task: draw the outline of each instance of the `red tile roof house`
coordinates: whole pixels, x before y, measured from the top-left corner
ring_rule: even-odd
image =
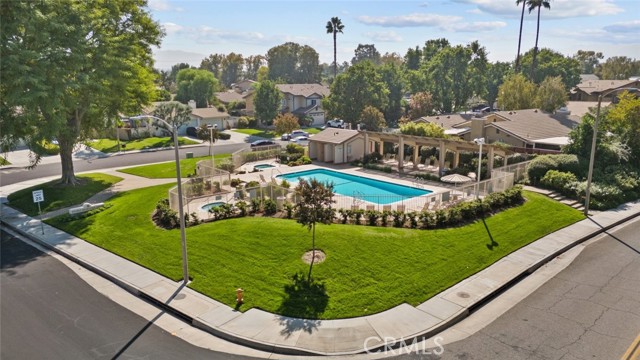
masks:
[[[311,126],[324,125],[325,121],[325,112],[322,106],[322,99],[330,94],[329,87],[319,84],[280,84],[276,86],[281,92],[283,96],[281,110],[284,113],[290,112],[298,116],[307,115],[314,119]],[[244,96],[246,103],[246,112],[251,115],[255,110],[253,102],[254,92],[250,92]]]

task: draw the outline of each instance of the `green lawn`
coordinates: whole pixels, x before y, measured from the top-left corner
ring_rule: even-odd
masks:
[[[190,274],[193,279],[190,287],[230,306],[235,306],[235,288],[245,289],[245,303],[240,310],[256,307],[272,312],[294,316],[327,319],[352,317],[380,312],[404,302],[416,305],[482,269],[515,250],[547,234],[584,218],[580,212],[535,193],[526,192],[527,202],[520,207],[507,210],[490,218],[463,227],[440,230],[415,230],[334,224],[318,226],[316,243],[328,256],[326,262],[313,266],[313,284],[299,280],[306,277],[308,266],[302,262],[301,255],[311,247],[311,234],[294,220],[254,217],[225,220],[187,228],[187,236]],[[157,200],[165,198],[171,185],[164,185],[124,193],[110,200],[112,207],[94,216],[69,223],[60,223],[54,218],[48,223],[176,280],[181,278],[181,259],[180,234],[178,229],[168,231],[157,228],[149,220]]]
[[[121,144],[125,144],[127,146],[123,150],[138,150],[168,147],[173,147],[173,142],[171,137],[150,137],[152,138],[137,139],[130,141],[120,141]],[[118,151],[118,145],[117,140],[105,139],[96,140],[87,142],[87,145],[99,151],[106,153],[113,153]],[[198,144],[198,142],[182,137],[178,138],[180,145],[189,145]]]
[[[268,131],[257,129],[234,129],[234,131],[244,134],[252,136],[254,136],[271,139],[275,137],[276,133],[274,131],[266,130]]]
[[[32,191],[42,189],[45,201],[40,204],[43,213],[74,205],[80,204],[95,194],[122,180],[122,178],[101,173],[77,175],[80,185],[74,186],[63,186],[59,184],[59,180],[52,181],[15,192],[8,196],[9,205],[32,217],[38,214],[38,207],[37,203],[33,203]]]
[[[141,166],[118,170],[120,172],[148,178],[176,178],[176,171],[175,161]],[[195,168],[198,161],[210,159],[210,156],[205,156],[203,157],[199,157],[187,159],[180,159],[181,175],[184,177],[195,172]],[[231,155],[227,153],[225,154],[216,154],[214,155],[216,162],[230,159]]]
[[[304,128],[306,129],[302,129],[307,132],[311,135],[317,134],[318,133],[322,131],[322,129],[316,128]]]

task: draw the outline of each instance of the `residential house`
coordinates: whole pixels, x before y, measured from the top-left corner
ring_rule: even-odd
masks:
[[[598,101],[598,95],[605,92],[617,89],[630,88],[640,88],[640,80],[636,78],[633,78],[629,80],[590,80],[584,81],[577,85],[570,93],[569,99],[573,101]],[[616,94],[615,91],[604,97],[603,100],[612,101]]]
[[[313,120],[311,125],[323,125],[325,122],[325,112],[322,107],[322,98],[329,95],[329,87],[319,84],[280,84],[276,86],[282,94],[281,112],[285,113],[290,112],[299,117],[310,116]],[[243,96],[246,103],[246,114],[253,114],[255,110],[254,101],[255,92],[249,92]]]
[[[360,158],[364,157],[364,137],[360,131],[336,128],[328,128],[309,138],[309,157],[314,160],[325,162],[331,162],[335,164],[347,163]]]
[[[254,85],[258,83],[254,80],[250,80],[246,79],[237,83],[233,83],[231,86],[234,92],[242,94],[252,90]]]
[[[178,129],[178,135],[185,135],[187,127],[199,127],[204,124],[212,126],[217,125],[218,129],[224,129],[228,127],[235,127],[236,125],[237,119],[229,115],[228,113],[221,111],[214,107],[202,108],[196,108],[196,104],[195,101],[191,100],[188,105],[193,109],[189,121],[181,125]],[[157,106],[166,102],[155,102],[143,109],[143,114],[151,114]],[[148,126],[150,125],[141,123],[137,126]],[[144,121],[150,124],[152,120]],[[153,130],[151,135],[154,135]]]
[[[243,95],[237,92],[233,91],[229,91],[225,92],[218,92],[214,93],[214,95],[222,104],[227,105],[232,102],[239,102],[244,101]]]
[[[432,123],[440,126],[445,129],[445,134],[464,138],[464,134],[467,134],[470,130],[470,122],[474,115],[472,114],[446,114],[448,115],[425,116],[413,121],[417,123]]]

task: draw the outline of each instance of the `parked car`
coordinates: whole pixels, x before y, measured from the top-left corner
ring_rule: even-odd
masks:
[[[250,145],[250,147],[254,148],[256,147],[272,145],[276,145],[276,143],[274,141],[270,140],[259,140],[252,142]]]
[[[194,127],[187,127],[186,132],[187,136],[188,136],[192,137],[197,138],[197,129]]]
[[[308,136],[299,136],[297,137],[290,140],[290,141],[299,145],[303,145],[303,146],[308,144],[309,138]]]
[[[288,134],[283,134],[280,139],[284,141],[293,139],[297,137],[304,136],[309,136],[309,133],[305,131],[301,130],[295,130]]]
[[[338,119],[332,119],[334,120],[329,120],[326,124],[327,127],[342,128],[344,128],[344,120]]]

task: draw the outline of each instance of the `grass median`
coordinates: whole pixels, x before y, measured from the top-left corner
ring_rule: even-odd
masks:
[[[161,163],[141,166],[118,170],[120,172],[143,177],[155,179],[158,178],[176,178],[176,170],[175,161]],[[203,160],[210,160],[211,156],[205,156],[201,157],[184,159],[180,159],[181,177],[186,177],[190,174],[194,174],[197,162]],[[215,154],[214,156],[216,163],[231,159],[232,155],[228,154]]]
[[[543,236],[584,218],[580,212],[535,193],[526,192],[526,204],[462,227],[438,230],[416,230],[335,224],[317,226],[316,246],[327,254],[326,261],[313,267],[313,283],[302,281],[310,268],[300,258],[311,246],[311,233],[293,220],[262,217],[249,217],[225,220],[187,228],[189,267],[193,281],[190,287],[230,306],[235,306],[235,288],[245,289],[245,304],[239,309],[260,308],[271,312],[298,317],[328,319],[353,317],[376,313],[406,302],[414,306],[490,265],[511,252]],[[114,206],[91,217],[64,223],[57,219],[48,220],[50,224],[175,280],[181,278],[181,247],[179,230],[163,230],[156,227],[149,219],[157,201],[165,197],[170,184],[122,193],[109,200]]]
[[[123,148],[119,148],[117,140],[109,139],[101,139],[87,142],[89,143],[86,144],[95,149],[104,153],[114,153],[120,150],[124,151],[152,149],[168,147],[173,147],[174,143],[171,137],[150,137],[148,138],[138,139],[127,141],[120,140],[120,144],[126,146]],[[192,145],[199,144],[199,142],[182,137],[178,137],[179,145]]]
[[[108,188],[114,184],[122,180],[122,178],[100,173],[86,174],[77,176],[79,184],[75,186],[60,185],[59,180],[55,180],[18,191],[8,196],[9,205],[30,216],[34,216],[38,214],[38,204],[33,202],[32,193],[33,190],[43,190],[44,200],[41,204],[42,213],[44,213],[71,206],[81,204],[92,196],[99,192]]]

